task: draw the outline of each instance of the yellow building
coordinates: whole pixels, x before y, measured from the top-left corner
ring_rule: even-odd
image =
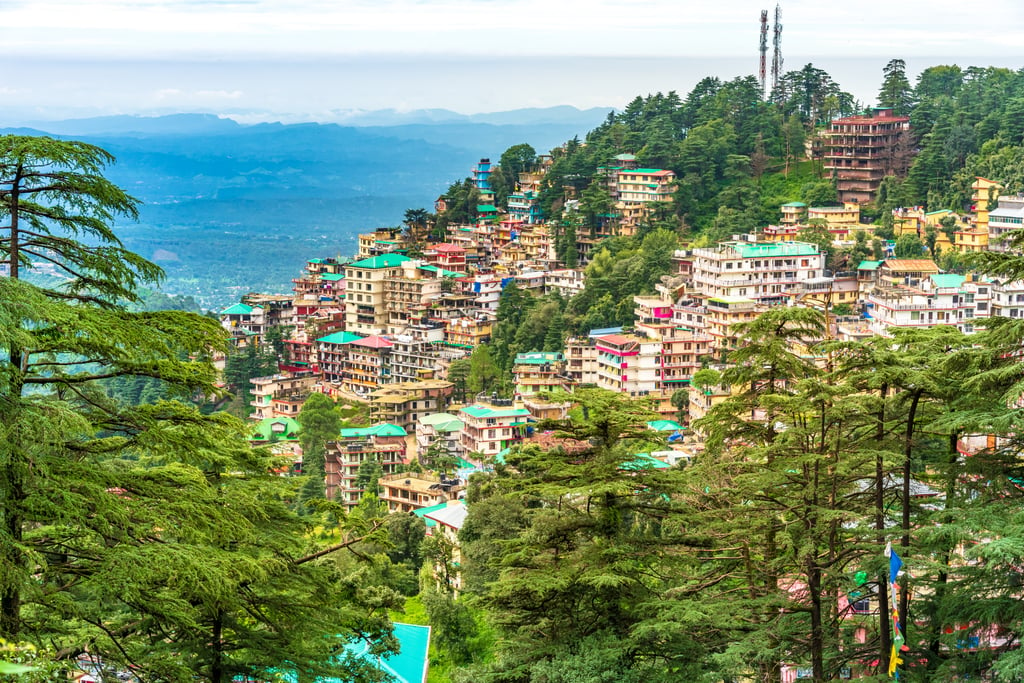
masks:
[[[971,252],[984,251],[988,249],[989,233],[988,223],[989,205],[994,195],[997,195],[1002,186],[995,182],[979,176],[971,187],[974,192],[972,196],[972,211],[974,218],[971,225],[955,232],[955,248],[961,252]]]

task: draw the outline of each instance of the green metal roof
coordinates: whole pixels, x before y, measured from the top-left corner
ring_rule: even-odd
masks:
[[[743,258],[749,258],[815,255],[819,254],[819,249],[816,245],[800,242],[773,242],[771,243],[730,243]]]
[[[524,408],[489,408],[478,404],[474,404],[463,408],[461,412],[463,412],[472,417],[487,418],[510,417],[524,417],[530,415],[529,411]]]
[[[951,273],[947,273],[945,274],[934,274],[930,275],[930,278],[937,288],[959,288],[965,281],[965,276]]]
[[[493,213],[498,211],[497,207],[493,205],[487,204],[477,205],[477,213]]]
[[[566,360],[564,356],[561,352],[531,352],[529,353],[521,353],[517,354],[514,363],[518,365],[542,365]]]
[[[783,207],[793,207],[802,208],[808,206],[805,203],[797,201],[790,202],[780,205]]]
[[[635,174],[654,174],[663,172],[667,169],[643,168],[639,168],[637,169],[627,169],[623,171],[624,173]]]
[[[301,431],[301,427],[295,419],[290,417],[274,417],[270,418],[266,418],[256,423],[249,439],[256,441],[270,441],[275,438],[279,440],[293,440],[297,439],[297,435]],[[280,427],[277,429],[273,428],[276,424]],[[283,425],[283,429],[279,428]]]
[[[353,438],[369,436],[407,436],[406,430],[400,426],[388,423],[383,423],[363,428],[344,428],[340,430],[340,435],[344,438]]]
[[[322,273],[319,278],[323,281],[338,281],[344,279],[344,274],[328,273]]]
[[[462,277],[467,274],[463,273],[442,269],[432,265],[424,265],[419,267],[426,271],[439,273],[442,277]]]
[[[387,253],[358,261],[348,264],[348,267],[370,269],[376,269],[396,267],[405,262],[412,260],[410,257],[399,254],[391,253]]]
[[[316,340],[318,342],[340,344],[347,344],[362,339],[363,337],[347,331],[343,331],[341,332],[336,332]]]
[[[436,414],[425,415],[418,420],[421,424],[432,426],[438,432],[453,432],[461,430],[464,423],[455,416],[447,413],[434,413]]]
[[[438,523],[431,519],[425,517],[426,514],[438,511],[446,507],[448,503],[439,503],[441,504],[418,509],[412,511],[413,514],[425,521],[427,527],[435,527]]]
[[[221,312],[221,315],[247,315],[252,313],[253,307],[247,305],[242,303],[237,303],[225,309]]]
[[[648,453],[638,453],[633,460],[621,464],[620,469],[633,471],[655,469],[669,469],[670,465],[649,455]]]
[[[684,429],[683,427],[676,422],[671,420],[655,420],[647,423],[648,427],[656,431],[678,431]]]
[[[882,262],[883,261],[869,260],[862,261],[858,267],[858,270],[867,270],[872,271],[878,269]]]

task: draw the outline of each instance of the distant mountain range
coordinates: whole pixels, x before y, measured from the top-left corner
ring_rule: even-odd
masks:
[[[119,159],[107,176],[143,202],[139,224],[119,226],[128,247],[160,262],[168,271],[167,292],[193,295],[203,305],[217,307],[250,290],[287,291],[306,259],[316,256],[346,254],[355,250],[355,234],[383,225],[398,225],[406,208],[432,208],[432,202],[452,182],[467,176],[479,157],[497,158],[511,145],[527,142],[542,153],[602,123],[610,109],[579,110],[569,106],[466,116],[443,110],[356,112],[348,117],[352,125],[313,123],[244,125],[231,119],[209,114],[180,114],[156,117],[114,116],[46,122],[26,122],[25,127],[0,130],[4,133],[45,134],[84,140],[104,147]]]

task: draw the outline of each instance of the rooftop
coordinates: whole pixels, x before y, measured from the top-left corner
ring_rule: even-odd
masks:
[[[937,288],[959,288],[965,281],[965,276],[951,273],[947,273],[943,274],[933,274],[929,277]]]
[[[221,315],[247,315],[252,313],[254,307],[241,303],[237,303],[221,311]]]
[[[256,423],[250,437],[251,441],[270,441],[274,438],[284,440],[292,440],[297,439],[298,432],[301,431],[301,427],[297,421],[290,417],[274,417],[272,418],[266,418]]]
[[[337,344],[348,344],[363,339],[363,337],[347,331],[343,331],[341,332],[336,332],[316,340],[318,342]]]
[[[393,268],[413,259],[404,255],[393,253],[387,253],[351,263],[348,267],[356,268],[371,269]]]
[[[512,408],[508,407],[496,408],[489,407],[479,404],[474,404],[463,408],[459,411],[475,418],[523,417],[527,417],[531,414],[524,408]]]
[[[462,528],[468,513],[468,511],[464,503],[460,501],[447,505],[442,509],[433,512],[427,513],[424,517],[435,521],[441,524],[458,530]]]
[[[739,253],[741,258],[750,258],[816,255],[820,253],[817,245],[801,242],[774,242],[756,243],[730,242],[725,244],[731,247]]]
[[[426,415],[420,418],[419,422],[425,425],[432,426],[437,432],[442,433],[456,432],[461,430],[464,423],[455,416],[448,413],[433,413],[435,414]]]
[[[397,425],[386,423],[360,428],[344,428],[339,431],[342,438],[354,438],[370,436],[407,436],[407,432],[401,427]]]
[[[937,273],[939,269],[937,265],[931,259],[888,259],[883,262],[885,268],[892,271],[908,272]]]

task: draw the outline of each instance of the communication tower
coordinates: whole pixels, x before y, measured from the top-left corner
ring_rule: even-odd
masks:
[[[773,93],[778,87],[780,78],[782,74],[783,64],[783,60],[781,50],[781,35],[783,27],[781,21],[781,6],[777,4],[774,17],[773,46],[774,47],[771,73],[772,75],[772,87]]]
[[[768,10],[762,10],[760,17],[760,51],[759,80],[763,99],[767,94],[767,82],[766,78],[767,72],[766,68],[767,52],[768,16]]]

